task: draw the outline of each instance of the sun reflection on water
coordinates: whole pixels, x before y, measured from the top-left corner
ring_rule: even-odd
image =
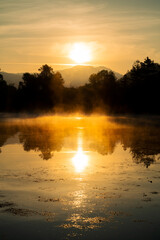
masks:
[[[75,155],[72,159],[72,162],[75,168],[75,171],[79,173],[84,171],[85,169],[88,165],[89,158],[88,157],[83,150],[82,145],[82,135],[83,134],[79,133],[78,142],[78,149]]]
[[[72,161],[74,165],[76,172],[81,172],[87,167],[88,163],[88,156],[84,154],[83,150],[81,149],[83,148],[79,148],[76,154],[73,158]]]

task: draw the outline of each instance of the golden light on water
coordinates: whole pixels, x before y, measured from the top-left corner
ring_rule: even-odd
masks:
[[[72,159],[72,162],[75,168],[75,171],[79,173],[84,171],[85,169],[88,165],[89,158],[88,157],[83,150],[82,145],[82,138],[81,134],[79,134],[78,141],[78,149],[75,155]]]
[[[90,61],[92,57],[91,56],[91,50],[87,44],[83,43],[74,43],[74,45],[73,45],[71,50],[69,54],[69,58],[76,62],[76,63],[81,64],[85,63]]]
[[[87,167],[88,163],[88,156],[84,154],[83,150],[80,148],[79,148],[76,154],[73,158],[72,161],[75,168],[76,172],[81,172]]]

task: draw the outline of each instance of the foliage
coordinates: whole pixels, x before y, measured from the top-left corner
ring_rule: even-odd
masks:
[[[23,82],[20,82],[18,90],[18,103],[20,99],[22,100],[20,106],[19,104],[19,109],[34,110],[39,110],[46,111],[54,108],[56,104],[60,104],[62,100],[63,90],[63,86],[64,82],[62,77],[60,73],[58,72],[54,73],[53,68],[47,65],[44,65],[39,69],[40,73],[38,74],[23,73]]]
[[[127,105],[128,110],[132,112],[141,113],[160,113],[160,110],[158,106],[159,97],[160,83],[160,64],[156,63],[147,57],[144,61],[145,62],[136,61],[133,66],[131,70],[120,79],[119,84],[119,90],[120,94],[119,98],[122,105]]]
[[[7,84],[0,73],[0,111],[2,112],[6,111],[47,112],[49,111],[54,112],[59,109],[64,112],[73,112],[78,110],[89,114],[100,109],[107,113],[135,113],[160,114],[159,102],[160,80],[160,65],[147,57],[143,62],[137,61],[133,64],[132,69],[125,74],[121,79],[117,80],[113,72],[112,71],[102,70],[96,74],[92,74],[89,79],[89,82],[83,86],[76,88],[70,87],[64,87],[64,80],[59,72],[54,72],[52,68],[46,64],[39,68],[39,73],[34,74],[26,73],[23,74],[23,81],[19,83],[18,90],[13,86]]]

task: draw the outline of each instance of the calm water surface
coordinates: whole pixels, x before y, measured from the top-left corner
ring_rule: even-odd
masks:
[[[32,239],[36,240],[77,239],[89,240],[94,239],[125,239],[129,240],[136,239],[160,239],[160,119],[154,118],[134,118],[116,117],[43,117],[32,119],[4,119],[0,121],[0,240],[21,240]]]

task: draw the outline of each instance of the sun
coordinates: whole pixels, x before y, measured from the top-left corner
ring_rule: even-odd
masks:
[[[71,50],[69,54],[69,58],[76,62],[76,63],[81,64],[88,62],[91,60],[91,50],[87,44],[83,43],[74,43]]]

